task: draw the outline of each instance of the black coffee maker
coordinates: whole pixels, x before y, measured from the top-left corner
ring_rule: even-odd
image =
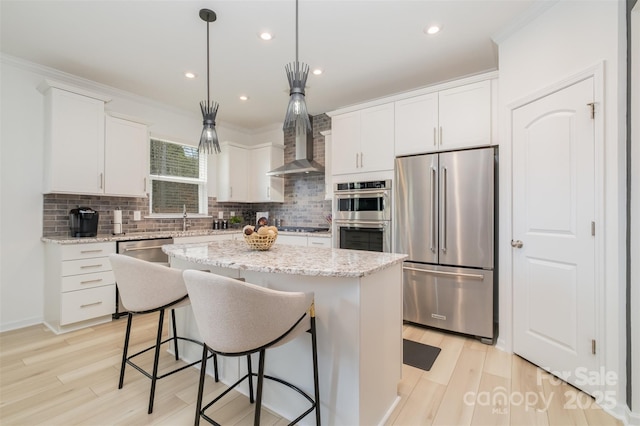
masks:
[[[97,235],[99,215],[100,213],[88,207],[78,207],[71,210],[69,214],[69,219],[71,236],[76,237],[94,237]]]

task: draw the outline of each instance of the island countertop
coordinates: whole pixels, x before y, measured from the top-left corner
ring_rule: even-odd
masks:
[[[317,247],[308,247],[294,246],[276,243],[267,251],[251,250],[244,241],[221,241],[217,242],[164,245],[162,249],[170,257],[204,265],[240,270],[313,276],[340,277],[365,277],[402,261],[408,256],[404,254],[385,253]]]

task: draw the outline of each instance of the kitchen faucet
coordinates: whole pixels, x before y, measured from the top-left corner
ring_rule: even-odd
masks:
[[[183,204],[183,232],[187,230],[187,229],[190,225],[187,222],[187,215],[186,204]]]

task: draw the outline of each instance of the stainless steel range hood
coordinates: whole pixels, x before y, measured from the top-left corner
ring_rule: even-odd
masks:
[[[320,174],[324,173],[324,167],[320,164],[313,160],[313,135],[305,129],[300,130],[296,129],[295,145],[296,155],[295,160],[266,173],[267,176],[281,176],[295,174]]]

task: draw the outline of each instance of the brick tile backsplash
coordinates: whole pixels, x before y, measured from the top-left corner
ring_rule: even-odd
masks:
[[[238,216],[244,216],[244,223],[253,223],[256,211],[268,211],[271,219],[280,218],[286,226],[330,227],[325,219],[331,212],[331,200],[324,200],[325,180],[324,175],[291,175],[285,177],[285,196],[284,203],[235,203],[219,202],[214,198],[208,199],[208,212],[214,218],[189,219],[189,230],[211,229],[219,211],[223,211],[225,220],[229,218],[232,211]],[[113,229],[113,210],[122,209],[123,233],[171,231],[182,230],[182,219],[144,219],[149,212],[148,198],[140,198],[58,194],[44,194],[43,199],[43,237],[69,236],[69,211],[79,206],[92,208],[100,213],[98,234],[110,234]],[[321,164],[325,165],[324,138],[319,132],[331,129],[331,120],[325,113],[312,117],[314,141],[314,160]],[[284,136],[285,148],[285,163],[295,159],[295,140],[293,131],[287,131]],[[141,212],[142,220],[134,222],[132,213],[137,210]]]

